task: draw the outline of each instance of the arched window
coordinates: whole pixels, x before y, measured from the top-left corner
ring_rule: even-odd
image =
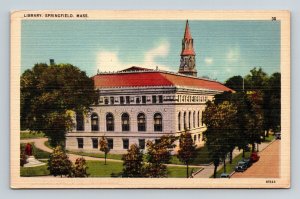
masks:
[[[180,132],[181,128],[181,112],[179,112],[178,115],[178,129]]]
[[[184,112],[184,130],[188,129],[187,128],[186,121],[186,112]]]
[[[130,127],[129,120],[129,115],[127,113],[123,113],[121,117],[122,123],[122,131],[129,131]]]
[[[195,114],[195,110],[193,113],[193,128],[195,128],[195,119],[196,115]]]
[[[76,113],[76,130],[79,131],[83,131],[84,129],[84,120],[83,113]]]
[[[189,112],[188,121],[188,126],[189,124],[188,128],[191,129],[191,112]]]
[[[146,131],[146,118],[144,113],[139,113],[137,117],[138,127],[138,131]]]
[[[155,113],[154,116],[154,131],[162,131],[162,115],[159,113]]]
[[[99,129],[99,118],[97,114],[96,113],[92,113],[91,118],[91,130],[94,131],[98,131]]]
[[[107,113],[106,118],[106,127],[107,131],[114,131],[114,118],[112,113]]]

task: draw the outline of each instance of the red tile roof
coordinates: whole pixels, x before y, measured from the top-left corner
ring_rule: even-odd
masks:
[[[125,87],[142,87],[151,86],[149,87],[158,86],[169,86],[188,87],[201,89],[205,89],[223,91],[233,91],[229,88],[228,88],[219,82],[215,81],[187,76],[179,74],[162,71],[158,71],[149,69],[149,71],[135,72],[105,73],[99,74],[92,77],[94,81],[96,88],[102,88]]]
[[[188,40],[192,39],[192,37],[190,31],[188,20],[187,19],[186,24],[185,30],[184,39]]]

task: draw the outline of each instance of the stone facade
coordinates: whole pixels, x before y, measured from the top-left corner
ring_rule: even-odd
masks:
[[[108,89],[103,89],[100,91],[99,104],[92,107],[92,112],[84,116],[84,127],[82,131],[77,131],[77,124],[74,129],[67,134],[66,147],[69,150],[89,152],[100,152],[97,146],[93,145],[93,139],[97,139],[97,143],[103,135],[108,139],[113,140],[113,147],[110,153],[126,153],[127,147],[132,144],[143,145],[143,141],[159,139],[163,135],[170,134],[178,136],[187,129],[191,134],[197,146],[203,146],[202,134],[205,129],[202,119],[202,112],[205,108],[205,101],[213,99],[213,93],[206,91],[193,89],[168,87],[154,88],[149,87],[144,89],[138,88]],[[159,113],[162,117],[162,129],[158,131],[154,129],[154,114]],[[145,116],[145,131],[138,131],[138,116],[142,112]],[[107,126],[107,115],[109,112],[113,115],[114,126],[113,131],[108,131]],[[122,129],[122,116],[124,113],[129,115],[129,129]],[[98,119],[98,130],[92,130],[92,115],[97,113]],[[129,97],[130,103],[121,103],[121,97],[125,98]],[[78,141],[78,138],[83,140],[83,146],[79,149],[81,140]],[[106,101],[103,99],[113,99],[113,103],[111,100]],[[74,116],[74,122],[76,125],[76,116]],[[128,145],[123,143],[128,139]],[[156,97],[156,103],[152,100]],[[146,101],[142,101],[143,97]]]

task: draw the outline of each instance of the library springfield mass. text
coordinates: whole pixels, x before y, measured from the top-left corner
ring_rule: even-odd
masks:
[[[149,140],[153,141],[160,138],[163,135],[170,135],[179,136],[182,132],[187,131],[191,133],[193,141],[198,147],[204,145],[203,134],[206,128],[202,121],[202,115],[208,100],[213,100],[214,95],[233,90],[216,81],[197,77],[197,72],[195,64],[195,58],[196,54],[194,50],[193,41],[188,21],[187,20],[184,35],[182,42],[182,48],[179,69],[177,73],[156,69],[149,69],[142,67],[135,66],[116,72],[107,72],[99,73],[92,77],[95,88],[99,94],[98,104],[91,107],[91,111],[87,114],[79,112],[75,114],[73,119],[75,124],[73,130],[68,132],[66,136],[66,149],[88,152],[99,152],[99,141],[102,136],[106,137],[110,149],[110,153],[125,153],[131,144],[136,144],[142,149],[146,150],[145,143]],[[176,144],[178,147],[178,140]]]

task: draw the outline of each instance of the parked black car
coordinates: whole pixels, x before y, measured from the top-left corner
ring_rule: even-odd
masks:
[[[251,159],[245,159],[245,158],[241,161],[245,162],[245,163],[247,167],[248,168],[252,166],[252,162]]]
[[[230,178],[230,174],[226,173],[222,173],[220,176],[220,178]]]
[[[236,172],[244,172],[247,168],[247,163],[243,161],[239,161],[236,166],[235,169]]]
[[[279,139],[280,141],[281,137],[281,132],[276,132],[275,135],[275,139]]]

